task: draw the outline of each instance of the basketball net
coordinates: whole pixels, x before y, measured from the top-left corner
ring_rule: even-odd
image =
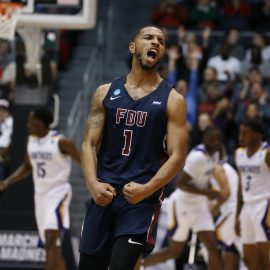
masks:
[[[0,38],[5,39],[12,40],[14,39],[16,26],[18,19],[18,17],[23,6],[21,4],[8,2],[9,3],[4,2],[6,3],[0,3]]]

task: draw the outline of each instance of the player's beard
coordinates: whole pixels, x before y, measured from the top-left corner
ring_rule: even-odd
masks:
[[[157,69],[160,64],[162,60],[162,58],[159,59],[156,63],[152,65],[144,64],[142,58],[142,53],[140,53],[136,51],[135,53],[136,57],[138,60],[140,64],[140,65],[142,68],[143,69],[148,71]]]

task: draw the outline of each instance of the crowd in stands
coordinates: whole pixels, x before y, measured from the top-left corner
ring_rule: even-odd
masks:
[[[154,8],[151,18],[153,24],[162,27],[167,34],[168,48],[165,60],[160,70],[164,77],[182,94],[186,97],[188,112],[188,123],[190,131],[190,147],[200,143],[202,132],[207,122],[212,122],[222,129],[228,154],[231,159],[238,142],[238,131],[239,123],[246,117],[261,119],[265,126],[265,139],[269,141],[270,135],[270,48],[268,40],[268,33],[270,18],[270,0],[228,0],[224,1],[204,0],[189,1],[161,0],[159,5]]]
[[[269,29],[270,17],[270,0],[227,0],[223,1],[219,0],[161,0],[159,5],[156,6],[153,11],[151,17],[152,23],[161,27],[172,28],[176,28],[180,26],[197,29],[203,29],[209,26],[212,30],[217,29],[222,29],[226,30],[237,25],[239,30],[256,29],[262,29],[266,30]]]
[[[18,29],[15,40],[11,41],[0,39],[0,98],[4,98],[13,104],[15,98],[16,86],[24,85],[28,88],[47,87],[50,93],[57,91],[57,78],[59,70],[65,70],[71,57],[72,49],[75,45],[77,33],[73,31],[59,30],[61,31],[42,30],[27,28]]]
[[[21,91],[20,86],[35,91],[35,89],[43,89],[47,91],[49,96],[57,91],[58,71],[65,70],[71,57],[72,49],[75,45],[77,32],[61,30],[59,31],[40,30],[31,37],[32,32],[37,30],[26,29],[26,32],[20,31],[17,32],[15,40],[11,41],[0,38],[0,180],[4,178],[8,172],[9,166],[9,159],[11,139],[13,130],[13,107],[16,102],[16,91]],[[40,41],[35,43],[32,41],[35,38]]]

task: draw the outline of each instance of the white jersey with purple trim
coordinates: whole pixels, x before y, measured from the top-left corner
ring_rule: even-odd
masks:
[[[67,186],[68,182],[71,171],[71,156],[63,154],[59,148],[59,140],[64,137],[56,131],[52,130],[44,137],[40,138],[30,135],[28,141],[27,150],[32,167],[32,172],[34,183],[34,188],[36,193],[45,193],[49,190],[62,185]]]
[[[270,169],[265,160],[267,151],[269,149],[269,145],[266,143],[262,143],[260,147],[250,158],[247,154],[247,148],[238,148],[236,151],[236,163],[238,170],[240,174],[242,187],[242,193],[244,202],[252,202],[256,201],[270,198]]]
[[[213,173],[216,166],[219,160],[219,156],[218,152],[217,152],[210,156],[206,150],[205,146],[202,143],[191,150],[186,159],[185,165],[183,170],[192,178],[191,183],[198,188],[205,189],[209,186],[211,178],[213,177]],[[180,195],[182,199],[192,202],[197,201],[195,202],[202,201],[208,201],[206,196],[194,194],[195,193],[186,192],[180,189]]]

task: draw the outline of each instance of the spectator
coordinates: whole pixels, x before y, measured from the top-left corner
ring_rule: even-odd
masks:
[[[0,98],[3,98],[12,101],[14,100],[15,87],[16,79],[16,66],[12,52],[10,42],[6,40],[0,40]]]
[[[229,85],[230,81],[223,83],[218,82],[217,77],[217,72],[215,68],[211,67],[206,67],[203,72],[203,80],[199,90],[199,101],[201,102],[205,102],[208,98],[208,91],[211,91],[211,89],[215,89],[215,98],[217,99],[222,96],[225,95],[227,87],[231,86]]]
[[[207,113],[199,113],[196,124],[195,125],[190,136],[189,149],[191,149],[195,147],[197,145],[202,143],[202,138],[203,134],[207,127],[211,126],[213,123],[213,122],[210,115]]]
[[[223,27],[226,29],[237,26],[240,30],[244,30],[248,28],[249,24],[249,20],[250,8],[246,0],[227,0],[224,5],[223,12],[224,12],[224,16],[223,20],[224,22]]]
[[[217,71],[217,77],[218,81],[224,82],[228,79],[228,75],[233,81],[239,73],[240,71],[240,61],[236,58],[232,56],[230,56],[230,46],[226,43],[221,46],[220,50],[220,54],[209,59],[209,60],[206,66],[215,68]]]
[[[10,157],[9,155],[10,153],[11,138],[13,130],[13,118],[10,113],[9,110],[9,103],[8,101],[4,99],[0,99],[0,180],[4,179],[7,175],[9,167]]]
[[[234,28],[234,27],[228,30],[225,37],[224,43],[228,44],[230,47],[230,56],[236,57],[236,58],[240,60],[240,61],[244,59],[245,55],[245,49],[240,40],[240,33],[238,28]],[[211,53],[212,56],[216,56],[219,52],[222,45],[223,44],[217,44],[213,49]]]
[[[190,18],[192,23],[196,28],[201,29],[208,27],[212,29],[216,29],[218,27],[219,19],[219,14],[218,10],[214,1],[208,0],[197,0],[197,1],[196,5],[192,8]]]
[[[196,53],[197,58],[200,62],[199,69],[199,81],[201,78],[201,71],[205,69],[204,68],[206,64],[206,59],[208,59],[209,43],[209,38],[211,33],[211,29],[209,28],[205,28],[202,32],[200,43],[199,44],[198,39],[194,32],[189,31],[187,32],[184,27],[179,27],[177,31],[178,40],[177,43],[182,49],[182,53],[184,58],[186,59],[189,53],[192,52]]]
[[[171,28],[175,28],[175,29],[181,25],[185,25],[188,19],[188,14],[185,6],[181,4],[177,3],[177,1],[175,0],[161,0],[161,4],[158,6],[154,8],[151,18],[152,23],[160,27]]]
[[[250,49],[247,50],[246,55],[246,59],[247,61],[251,61],[251,49],[253,46],[257,46],[261,48],[261,53],[262,61],[270,61],[270,46],[268,45],[268,41],[266,36],[264,34],[260,33],[256,32],[258,33],[255,33],[252,39],[252,42],[250,46]]]
[[[261,118],[259,109],[256,103],[251,103],[247,105],[245,114],[245,118],[254,119],[258,119],[262,123],[264,128],[265,134],[266,139],[269,140],[270,136],[270,125],[268,120],[266,119]]]
[[[182,52],[182,48],[177,46],[178,45],[173,45],[168,48],[167,52],[168,62],[168,79],[170,83],[174,85],[178,80],[182,79],[187,80],[189,71],[188,68],[185,57],[184,57]]]
[[[235,119],[238,124],[243,121],[245,114],[246,111],[249,104],[252,103],[256,105],[259,111],[259,116],[264,120],[262,121],[269,122],[270,118],[270,104],[268,95],[266,90],[261,82],[254,82],[249,89],[245,97],[240,104],[239,103],[236,109]]]
[[[268,61],[263,61],[262,54],[262,48],[257,45],[253,45],[250,50],[250,60],[247,59],[247,58],[242,62],[241,67],[241,74],[246,75],[252,66],[253,67],[257,67],[260,71],[264,79],[265,78],[270,78],[270,62]]]
[[[187,104],[187,121],[189,130],[191,130],[196,120],[197,99],[198,93],[198,75],[199,59],[198,52],[196,47],[189,49],[188,55],[185,60],[187,69],[188,67],[189,77],[188,82],[185,80],[178,80],[177,82],[176,75],[176,69],[177,51],[172,48],[168,51],[169,61],[169,68],[168,79],[171,84],[175,85],[175,89],[181,94],[185,97]]]
[[[257,67],[253,67],[249,69],[249,74],[248,72],[247,76],[243,76],[241,77],[242,81],[241,90],[239,91],[235,91],[234,98],[236,103],[246,101],[249,97],[250,90],[252,85],[257,82],[262,84],[263,83],[263,79],[262,75],[260,71]]]

